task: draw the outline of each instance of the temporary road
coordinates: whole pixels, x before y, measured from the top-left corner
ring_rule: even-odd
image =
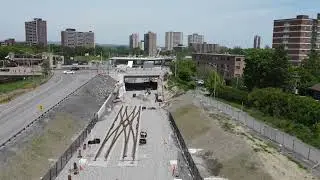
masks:
[[[81,161],[86,163],[81,164],[76,152],[56,179],[59,180],[64,180],[68,178],[69,170],[73,168],[73,164],[75,161],[80,169],[80,173],[74,176],[72,172],[72,179],[77,180],[133,180],[137,179],[142,180],[173,180],[172,172],[173,170],[170,164],[171,160],[177,160],[178,148],[175,146],[169,121],[165,110],[159,108],[159,104],[154,102],[154,94],[148,95],[144,101],[140,94],[144,92],[126,92],[123,97],[122,102],[117,103],[111,112],[103,117],[95,126],[92,130],[85,142],[97,138],[101,139],[101,143],[92,145],[84,150],[81,145],[82,152],[81,153],[82,157]],[[139,145],[140,132],[147,132],[147,144]],[[132,93],[137,93],[137,97],[133,98]]]
[[[79,71],[74,74],[63,74],[62,71],[56,71],[52,78],[46,83],[40,86],[34,90],[20,96],[6,104],[0,105],[0,144],[1,144],[27,125],[29,123],[35,119],[45,111],[53,106],[69,94],[85,83],[95,75],[93,71]],[[39,108],[40,104],[43,108],[41,111]]]

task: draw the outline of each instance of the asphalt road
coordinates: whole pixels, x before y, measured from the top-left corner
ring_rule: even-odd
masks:
[[[74,74],[63,74],[62,71],[56,71],[53,77],[46,83],[40,86],[34,90],[19,97],[8,103],[0,106],[0,145],[40,115],[45,111],[53,106],[69,94],[80,86],[85,83],[95,75],[96,71],[79,71]],[[39,105],[42,105],[44,109],[41,112],[39,109]]]

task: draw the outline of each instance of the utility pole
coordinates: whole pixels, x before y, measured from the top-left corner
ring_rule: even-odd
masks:
[[[175,77],[177,77],[177,67],[178,59],[178,55],[176,54],[175,68]]]
[[[107,61],[107,66],[108,74],[109,76],[109,69],[110,63],[110,59]],[[109,53],[109,57],[107,58],[110,58],[110,52]]]
[[[215,72],[214,86],[214,100],[216,96],[216,78],[217,72]]]
[[[237,76],[236,80],[237,78],[236,84],[236,88],[238,88],[238,84],[239,78],[238,76]]]

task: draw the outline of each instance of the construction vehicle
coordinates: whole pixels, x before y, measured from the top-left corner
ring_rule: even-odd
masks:
[[[145,131],[141,131],[140,134],[139,145],[142,145],[147,143],[146,137],[147,139],[147,133]]]

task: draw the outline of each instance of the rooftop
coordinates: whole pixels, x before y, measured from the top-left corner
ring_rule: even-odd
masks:
[[[192,54],[199,55],[209,55],[224,56],[232,56],[245,57],[245,55],[231,54],[226,54],[212,53],[194,53]]]
[[[320,83],[316,84],[309,88],[309,89],[320,92]]]
[[[165,60],[171,59],[175,59],[173,57],[167,56],[162,56],[160,57],[113,57],[109,59],[114,60],[134,60],[149,61]]]

